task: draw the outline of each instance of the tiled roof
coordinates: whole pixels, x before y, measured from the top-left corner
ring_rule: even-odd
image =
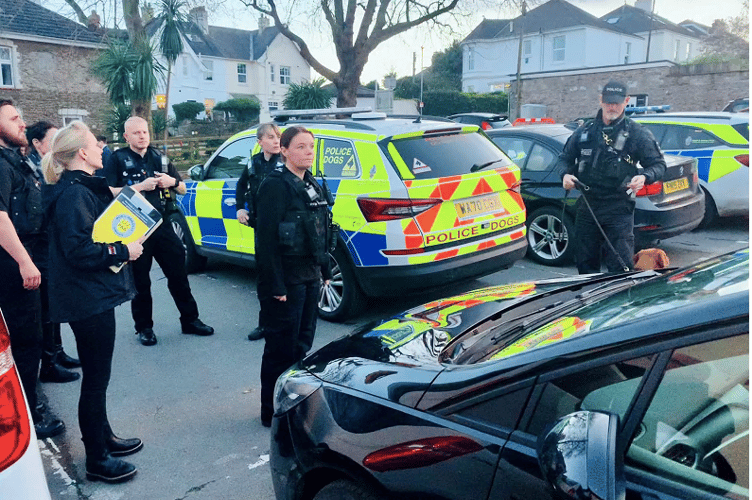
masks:
[[[63,16],[34,3],[28,0],[0,0],[0,34],[13,33],[72,41],[78,41],[92,43],[102,43],[102,36],[95,32],[90,31],[85,27]]]
[[[687,36],[698,37],[697,32],[675,24],[668,20],[653,13],[651,22],[651,13],[636,7],[627,5],[623,5],[600,18],[612,26],[620,28],[626,32],[631,34],[646,33],[650,31],[666,30],[678,33]]]
[[[485,19],[462,41],[477,40],[485,40],[495,38],[500,31],[509,25],[510,20],[506,19],[501,19],[497,20],[493,19]]]

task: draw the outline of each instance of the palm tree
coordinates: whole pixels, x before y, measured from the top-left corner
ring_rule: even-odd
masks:
[[[171,70],[177,59],[183,51],[182,31],[187,22],[187,18],[183,11],[187,4],[181,0],[161,0],[161,7],[160,12],[155,21],[160,28],[159,45],[159,50],[162,56],[166,59],[168,64],[167,71],[167,77],[165,97],[165,123],[167,123],[169,108],[169,98],[171,75]],[[165,126],[164,135],[164,140],[166,145],[168,133]]]
[[[164,68],[153,56],[154,49],[147,40],[139,39],[133,43],[116,41],[111,42],[94,62],[92,67],[94,74],[100,77],[104,83],[111,102],[116,105],[121,104],[130,105],[132,114],[143,118],[151,125],[151,103],[157,88],[157,77],[163,73]]]

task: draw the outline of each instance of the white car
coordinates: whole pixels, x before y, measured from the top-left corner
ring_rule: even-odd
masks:
[[[50,500],[50,495],[37,442],[34,426],[23,389],[12,357],[9,334],[5,320],[0,311],[0,497],[4,499],[23,500]]]

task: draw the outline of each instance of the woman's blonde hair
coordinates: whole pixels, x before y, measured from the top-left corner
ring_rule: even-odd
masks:
[[[55,184],[60,178],[64,170],[70,167],[71,162],[77,155],[79,150],[86,147],[88,127],[83,121],[75,121],[58,130],[52,139],[50,151],[43,157],[41,165],[44,177],[48,184]]]

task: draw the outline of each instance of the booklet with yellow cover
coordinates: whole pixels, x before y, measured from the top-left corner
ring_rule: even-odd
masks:
[[[120,192],[95,222],[92,235],[95,242],[108,243],[120,243],[127,244],[143,237],[148,237],[163,222],[160,212],[155,208],[138,192],[128,186],[123,188]],[[125,264],[109,266],[113,272],[119,272]]]

